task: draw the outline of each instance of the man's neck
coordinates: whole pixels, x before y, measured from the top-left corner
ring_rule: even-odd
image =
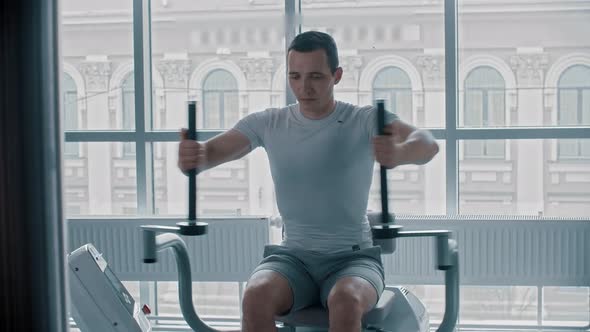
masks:
[[[316,109],[306,109],[300,106],[299,109],[303,116],[306,118],[314,120],[319,120],[324,118],[328,116],[335,110],[336,102],[333,98],[332,101],[327,104],[324,107]]]

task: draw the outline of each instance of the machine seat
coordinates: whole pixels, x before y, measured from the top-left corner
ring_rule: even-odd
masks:
[[[276,317],[276,321],[282,322],[286,325],[296,327],[301,326],[327,328],[329,325],[329,318],[327,309],[320,304],[317,304],[286,315]],[[363,326],[378,325],[386,318],[391,311],[394,299],[394,293],[389,290],[384,290],[378,302],[374,308],[363,317]]]

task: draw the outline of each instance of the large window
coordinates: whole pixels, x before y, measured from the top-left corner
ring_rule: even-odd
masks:
[[[319,30],[331,33],[337,42],[344,76],[335,89],[336,99],[361,105],[372,104],[376,98],[386,99],[388,109],[410,124],[431,129],[442,150],[425,166],[407,165],[388,172],[392,212],[420,217],[427,215],[481,214],[554,217],[588,217],[590,202],[590,57],[587,32],[590,28],[589,1],[520,1],[505,2],[458,0],[456,50],[444,42],[455,29],[445,25],[454,15],[445,8],[445,1],[250,0],[186,1],[134,0],[101,2],[62,0],[62,53],[64,65],[63,102],[65,204],[67,218],[85,217],[92,218],[185,217],[187,204],[186,178],[177,168],[178,131],[187,125],[187,101],[196,101],[198,138],[203,141],[221,133],[249,114],[294,101],[286,84],[285,47],[297,31]],[[526,324],[587,325],[588,287],[561,289],[503,285],[493,288],[475,286],[463,294],[465,305],[479,304],[465,310],[464,321],[475,324],[486,318]],[[200,216],[277,215],[273,185],[264,149],[258,149],[246,157],[198,175],[197,209]],[[208,288],[209,314],[237,315],[235,297],[213,303],[216,295],[240,292],[239,286],[221,284]],[[175,314],[175,285],[164,284],[150,295],[160,296],[163,314]],[[375,175],[368,209],[380,210],[378,179]],[[424,292],[424,302],[442,306],[441,292]],[[230,303],[232,309],[216,311],[215,306]],[[280,241],[280,233],[272,227],[274,243]],[[570,299],[583,310],[571,309]]]

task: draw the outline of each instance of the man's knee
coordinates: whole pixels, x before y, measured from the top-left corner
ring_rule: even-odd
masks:
[[[369,282],[363,279],[356,277],[345,277],[338,281],[331,290],[328,296],[327,303],[329,311],[335,314],[341,314],[346,315],[352,319],[360,319],[364,313],[370,310],[374,305],[378,297],[375,290]]]
[[[245,290],[242,305],[244,315],[252,314],[259,315],[265,315],[272,316],[280,314],[289,310],[293,301],[293,297],[291,289],[287,279],[280,274],[276,272],[268,270],[263,270],[255,273],[248,282]]]

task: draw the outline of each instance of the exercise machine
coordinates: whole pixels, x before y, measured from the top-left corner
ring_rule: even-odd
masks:
[[[436,331],[449,332],[454,330],[458,314],[459,302],[459,276],[457,243],[452,237],[452,231],[446,230],[402,231],[402,226],[396,225],[394,215],[389,213],[388,205],[386,167],[380,166],[380,172],[382,212],[370,216],[374,244],[381,246],[383,254],[391,254],[396,250],[396,238],[417,237],[434,237],[436,242],[436,256],[435,268],[444,271],[445,283],[445,312],[441,324]],[[192,301],[192,284],[190,264],[185,242],[180,236],[191,236],[206,235],[208,224],[196,220],[196,172],[192,169],[189,173],[189,207],[188,220],[174,226],[142,225],[144,263],[155,263],[157,259],[157,252],[171,248],[176,259],[179,281],[179,299],[182,315],[193,330],[200,332],[219,331],[212,328],[200,319],[194,308]],[[414,294],[402,287],[386,287],[377,304],[363,319],[363,330],[368,331],[397,332],[429,332],[429,319],[425,307]],[[283,316],[275,317],[282,331],[295,331],[296,327],[328,328],[328,311],[319,304]],[[189,101],[188,108],[189,127],[188,134],[190,139],[196,139],[196,104]],[[377,100],[379,134],[383,134],[385,123],[384,100]]]
[[[68,255],[68,265],[72,315],[79,328],[84,332],[124,331],[139,332],[151,332],[151,326],[146,316],[150,311],[147,306],[140,307],[112,271],[104,258],[91,244],[86,244]],[[452,232],[447,230],[402,231],[402,226],[396,225],[394,215],[389,213],[387,194],[386,169],[381,165],[381,212],[369,214],[374,244],[381,246],[383,255],[395,252],[397,238],[416,237],[434,237],[436,242],[435,268],[444,271],[445,281],[445,314],[437,331],[452,332],[456,323],[459,305],[458,252],[456,242],[452,237]],[[208,223],[196,221],[196,173],[193,169],[189,174],[189,207],[188,220],[172,226],[142,225],[143,263],[157,263],[157,252],[171,248],[176,258],[179,281],[179,300],[182,314],[190,327],[197,332],[217,331],[201,320],[195,310],[192,301],[192,283],[190,263],[185,242],[180,236],[198,236],[207,234]],[[425,307],[415,295],[401,286],[387,286],[375,307],[363,318],[363,330],[368,331],[395,332],[429,332],[429,318]],[[299,327],[309,327],[315,330],[328,328],[328,313],[320,304],[275,318],[281,331],[294,331]],[[189,103],[189,138],[195,139],[195,103]],[[378,101],[378,124],[382,134],[385,120],[383,101]]]

